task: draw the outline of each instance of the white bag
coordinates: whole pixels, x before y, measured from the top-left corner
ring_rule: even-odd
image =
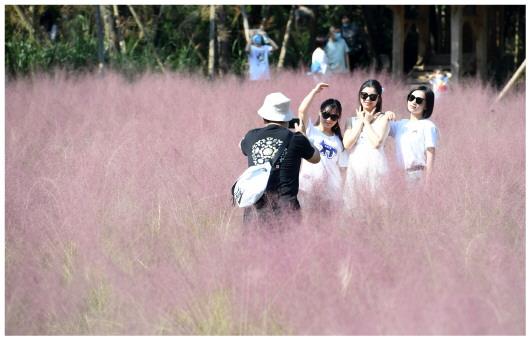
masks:
[[[252,205],[258,201],[263,195],[266,189],[271,172],[271,164],[267,162],[263,164],[251,166],[245,170],[241,176],[237,180],[232,189],[233,198],[235,203],[240,207],[247,207]]]
[[[294,134],[292,134],[288,131],[291,136],[287,140],[276,152],[274,156],[270,161],[260,165],[251,166],[242,173],[232,187],[231,193],[233,202],[242,208],[250,206],[256,203],[263,195],[265,193],[272,169],[272,164],[275,164],[288,146]],[[275,166],[279,169],[279,164]]]

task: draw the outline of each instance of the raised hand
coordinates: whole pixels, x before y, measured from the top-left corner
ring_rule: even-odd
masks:
[[[364,112],[361,106],[359,106],[356,110],[356,114],[357,118],[362,120],[364,117]]]
[[[386,111],[385,113],[385,117],[386,116],[388,120],[393,121],[395,121],[397,117],[395,113],[391,111]]]
[[[366,122],[371,123],[374,117],[376,108],[375,107],[370,111],[365,111],[365,115],[364,116]]]
[[[323,89],[329,87],[329,84],[321,82],[322,83],[318,83],[313,90],[315,94],[320,92]]]

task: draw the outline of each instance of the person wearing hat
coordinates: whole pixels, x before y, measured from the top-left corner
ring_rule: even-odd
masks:
[[[263,34],[258,33],[253,35],[250,42],[248,41],[245,49],[248,55],[249,73],[249,79],[252,80],[270,79],[269,66],[269,57],[270,53],[278,48],[277,44],[263,32]],[[271,43],[269,45],[265,43]]]
[[[273,167],[266,191],[262,198],[250,208],[245,208],[244,215],[244,221],[248,223],[258,218],[258,222],[272,223],[279,222],[278,217],[285,212],[296,213],[301,208],[297,198],[299,186],[299,173],[302,157],[311,163],[318,163],[320,159],[320,153],[309,141],[305,136],[298,125],[295,125],[296,132],[292,132],[288,127],[293,115],[290,109],[291,100],[281,93],[277,92],[267,95],[257,114],[263,118],[264,127],[249,130],[240,143],[240,148],[248,160],[248,166],[263,164],[271,160],[282,145],[286,145],[282,154],[277,162]]]

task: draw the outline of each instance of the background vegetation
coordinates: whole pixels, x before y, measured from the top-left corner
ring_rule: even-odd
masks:
[[[6,73],[11,77],[56,69],[87,71],[96,70],[100,62],[106,67],[128,74],[135,74],[150,70],[162,72],[170,71],[208,73],[208,61],[210,30],[210,6],[179,5],[103,6],[12,5],[6,7]],[[347,15],[361,27],[364,50],[357,66],[383,68],[392,55],[392,11],[386,6],[313,5],[309,6],[279,5],[256,5],[250,6],[216,5],[214,37],[216,54],[215,66],[216,74],[221,76],[228,73],[239,75],[244,73],[246,68],[245,41],[243,25],[243,8],[247,16],[250,28],[257,28],[261,25],[281,47],[290,17],[292,22],[283,66],[289,69],[308,68],[314,46],[312,42],[317,35],[325,35],[330,25],[340,25],[341,15]],[[500,27],[495,29],[503,34],[498,37],[499,47],[491,48],[490,65],[490,78],[497,84],[503,83],[514,71],[525,57],[525,17],[524,6],[496,6],[495,14]],[[432,6],[432,25],[447,27],[449,6]],[[415,56],[410,53],[415,47],[413,40],[406,40],[405,73],[415,64]],[[438,52],[448,54],[449,48],[448,34],[436,36]],[[415,6],[406,6],[406,18],[411,20],[419,16]],[[102,36],[102,54],[98,57],[98,31]],[[270,61],[274,65],[278,64],[279,53],[274,53]]]

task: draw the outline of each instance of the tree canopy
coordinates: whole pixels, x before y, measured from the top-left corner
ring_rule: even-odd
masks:
[[[211,6],[187,5],[24,5],[10,5],[5,7],[6,21],[5,27],[6,35],[5,58],[7,74],[12,77],[61,68],[66,70],[91,71],[101,67],[109,68],[129,74],[147,71],[175,71],[208,74],[208,58],[211,48],[215,46],[215,74],[221,76],[228,73],[243,75],[246,70],[245,38],[243,20],[243,13],[247,15],[250,28],[262,27],[277,44],[282,46],[290,16],[291,24],[282,65],[286,69],[308,68],[316,37],[326,35],[331,25],[340,26],[342,15],[348,15],[351,20],[359,25],[364,44],[357,67],[383,68],[392,54],[392,11],[386,6],[334,5],[215,5],[214,45],[210,44]],[[504,17],[502,29],[506,37],[502,52],[492,60],[492,68],[497,61],[510,59],[521,62],[524,57],[524,6],[496,6],[507,8],[501,13]],[[441,16],[448,6],[429,6],[434,16]],[[436,45],[440,50],[447,49],[446,35],[438,37]],[[412,18],[417,11],[415,6],[406,6],[406,14]],[[513,61],[508,69],[502,71],[507,75],[515,70],[517,66]],[[271,55],[271,64],[278,65],[279,53]],[[518,23],[520,28],[516,33],[513,23]],[[407,67],[414,65],[415,59],[406,63]]]

